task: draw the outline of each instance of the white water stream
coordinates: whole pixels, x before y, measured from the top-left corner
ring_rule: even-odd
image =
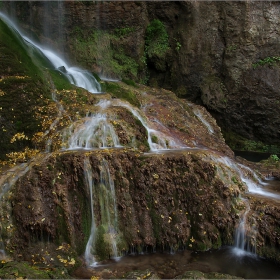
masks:
[[[249,193],[256,194],[272,198],[280,199],[280,195],[263,189],[262,186],[264,186],[268,183],[263,182],[255,172],[250,168],[244,165],[237,163],[234,162],[234,161],[227,157],[219,157],[215,159],[219,162],[220,162],[236,171],[239,175],[242,181],[247,187]],[[250,179],[254,177],[254,180]]]
[[[67,62],[63,60],[60,56],[53,51],[37,44],[27,37],[22,34],[22,33],[8,17],[1,12],[0,13],[0,18],[17,34],[25,41],[26,45],[42,53],[51,63],[55,69],[59,71],[66,76],[69,82],[77,86],[85,89],[92,93],[100,93],[101,89],[100,85],[91,73],[85,70],[75,67],[69,66]]]
[[[234,247],[233,251],[236,255],[241,256],[250,254],[252,255],[256,254],[256,243],[257,229],[255,225],[256,223],[255,221],[249,225],[248,220],[248,215],[250,211],[250,206],[248,200],[241,197],[246,207],[244,213],[241,215],[238,227],[236,228],[235,237]],[[226,166],[238,174],[241,180],[247,187],[248,193],[255,194],[271,198],[280,199],[280,195],[271,192],[263,189],[262,186],[266,185],[252,169],[244,165],[235,162],[227,157],[212,157],[212,160],[219,162]],[[232,173],[230,177],[234,175]]]

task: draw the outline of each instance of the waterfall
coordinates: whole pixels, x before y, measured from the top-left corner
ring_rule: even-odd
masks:
[[[70,83],[87,90],[92,93],[97,93],[101,92],[101,88],[99,84],[91,73],[85,70],[81,69],[77,67],[73,67],[69,66],[66,62],[53,51],[45,48],[35,43],[30,39],[23,35],[19,30],[7,16],[0,12],[0,18],[13,30],[24,40],[26,47],[29,47],[30,50],[35,50],[40,53],[49,60],[53,67],[61,73],[68,79]]]
[[[63,148],[68,149],[87,149],[100,148],[117,147],[121,147],[118,137],[115,131],[113,126],[109,122],[107,116],[104,114],[97,114],[90,117],[86,118],[85,122],[81,123],[76,126],[76,124],[72,124],[68,129],[64,130],[63,135]]]
[[[118,225],[117,211],[116,202],[114,183],[112,179],[111,179],[109,167],[107,162],[104,158],[101,163],[100,170],[100,181],[98,191],[99,199],[101,214],[101,221],[104,228],[107,242],[109,242],[111,248],[110,249],[111,254],[114,258],[119,256],[117,247]]]
[[[235,232],[234,247],[233,252],[240,256],[248,254],[255,255],[256,253],[256,248],[257,230],[255,218],[249,215],[250,211],[250,205],[248,200],[240,196],[241,201],[245,204],[245,209],[241,216],[237,227]],[[229,168],[227,175],[229,179],[237,175],[246,186],[249,193],[265,196],[271,198],[275,198],[280,199],[280,195],[272,193],[262,188],[265,184],[254,171],[250,168],[244,165],[235,162],[227,157],[220,156],[210,155],[212,161],[221,163]],[[222,179],[223,174],[219,174]]]
[[[94,187],[92,170],[90,162],[88,157],[85,157],[84,162],[84,173],[86,182],[89,189],[91,210],[91,229],[89,238],[86,246],[85,253],[85,259],[88,266],[96,266],[97,264],[94,256],[97,249],[96,247],[101,245],[97,241],[101,239],[106,244],[105,247],[108,246],[110,256],[115,258],[119,256],[117,247],[118,231],[118,221],[115,190],[114,183],[111,177],[108,162],[104,159],[101,160],[100,165],[100,181]],[[97,225],[95,221],[94,208],[99,209],[99,210],[101,219]],[[103,235],[98,237],[97,239],[98,231],[101,227],[103,231],[99,231]]]
[[[178,141],[162,132],[152,128],[147,119],[147,118],[143,117],[142,114],[139,109],[138,109],[134,107],[130,104],[121,100],[114,99],[116,100],[101,100],[98,104],[101,108],[105,109],[111,106],[117,106],[125,108],[131,112],[135,118],[139,120],[145,129],[146,129],[148,138],[147,140],[150,148],[150,151],[156,151],[172,149],[182,149],[187,147],[183,145]],[[165,130],[169,130],[165,127],[164,126]],[[163,126],[163,124],[160,125]]]
[[[85,258],[87,265],[92,266],[94,266],[96,263],[94,256],[94,249],[95,237],[96,229],[94,213],[93,197],[94,187],[93,181],[92,170],[90,162],[88,157],[85,157],[84,162],[84,172],[87,185],[89,189],[90,198],[91,212],[91,229],[89,238],[86,247],[85,254]]]
[[[110,121],[114,122],[114,118],[109,118],[105,112],[107,108],[111,106],[122,107],[130,111],[137,120],[139,120],[147,132],[147,141],[151,151],[159,151],[173,149],[182,149],[187,147],[183,145],[177,140],[168,135],[168,128],[161,124],[158,120],[154,119],[154,123],[161,127],[161,131],[152,128],[149,121],[143,116],[141,111],[128,103],[120,100],[102,100],[96,105],[100,108],[99,112],[85,118],[84,121],[78,121],[62,131],[62,149],[85,149],[122,147],[117,134],[113,126]]]
[[[256,254],[256,239],[257,231],[255,227],[256,226],[252,226],[248,225],[248,219],[247,217],[250,210],[250,206],[248,200],[241,198],[242,200],[245,204],[246,208],[240,219],[239,224],[236,230],[235,234],[234,247],[234,251],[237,255],[252,254]]]

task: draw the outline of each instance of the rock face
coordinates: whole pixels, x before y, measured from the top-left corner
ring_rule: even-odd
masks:
[[[10,3],[14,12],[24,27],[31,29],[45,42],[55,41],[55,45],[66,50],[71,58],[97,72],[103,72],[114,76],[114,72],[123,77],[129,77],[136,80],[147,81],[152,85],[174,90],[179,95],[206,106],[214,115],[224,130],[232,131],[249,139],[262,141],[268,144],[279,144],[279,129],[280,125],[279,108],[279,42],[278,17],[280,6],[278,1],[248,2],[225,1],[211,2],[183,2],[67,2],[62,4],[42,2]],[[165,26],[169,36],[169,48],[167,52],[147,57],[145,47],[145,30],[153,19],[159,19]],[[110,34],[115,34],[115,38],[103,36],[104,32]],[[93,47],[99,41],[98,48]],[[92,31],[101,30],[98,34]],[[111,49],[110,55],[106,50]]]
[[[214,152],[201,150],[193,151],[168,152],[161,154],[146,154],[126,149],[115,150],[83,151],[54,153],[34,162],[32,168],[21,177],[1,202],[1,213],[2,228],[1,235],[6,252],[15,259],[57,267],[63,262],[69,270],[77,265],[77,256],[83,256],[91,233],[92,221],[88,171],[84,162],[88,161],[92,182],[93,212],[95,224],[95,236],[92,242],[92,252],[97,260],[107,259],[114,254],[109,237],[114,226],[113,236],[118,254],[146,250],[176,249],[184,247],[197,250],[205,250],[227,244],[233,244],[234,233],[245,210],[246,206],[239,196],[245,189],[234,170],[230,169],[219,161],[220,155]],[[256,253],[279,261],[279,202],[246,194],[251,210],[246,224],[258,231],[254,240],[256,244]],[[103,198],[104,190],[113,187],[106,184],[111,180],[114,186],[114,197]],[[106,183],[104,179],[104,160],[111,179]],[[108,221],[112,214],[117,219],[108,228]],[[103,207],[110,201],[108,208]]]
[[[84,164],[85,158],[89,160],[93,180],[94,212],[96,228],[96,235],[95,254],[97,258],[106,259],[113,253],[106,238],[107,232],[99,236],[99,228],[104,225],[103,216],[102,187],[105,183],[99,184],[102,180],[102,161],[106,161],[108,165],[108,170],[114,183],[118,225],[117,236],[117,247],[119,254],[135,249],[141,252],[143,248],[170,248],[177,249],[183,246],[187,246],[191,249],[205,250],[209,248],[218,248],[223,244],[232,244],[232,233],[238,218],[236,214],[236,209],[244,207],[238,201],[239,185],[232,183],[229,188],[228,181],[222,182],[217,174],[217,168],[214,164],[202,158],[208,158],[203,151],[197,152],[172,153],[153,155],[146,155],[126,150],[118,151],[100,151],[54,154],[49,156],[36,165],[19,180],[6,198],[12,206],[12,221],[7,220],[8,207],[2,212],[3,224],[9,224],[6,230],[2,229],[2,235],[7,251],[12,253],[15,258],[31,261],[31,256],[46,242],[50,256],[46,259],[45,252],[38,254],[37,258],[44,256],[46,263],[51,264],[50,257],[59,262],[56,251],[59,245],[66,243],[77,255],[82,255],[89,237],[91,225],[90,200],[90,193],[87,182]]]

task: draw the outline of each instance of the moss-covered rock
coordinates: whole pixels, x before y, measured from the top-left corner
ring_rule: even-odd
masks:
[[[22,150],[26,147],[35,147],[31,140],[34,134],[41,131],[41,122],[36,118],[36,114],[39,107],[46,105],[47,101],[51,96],[49,87],[47,81],[44,77],[43,71],[34,63],[23,40],[16,33],[11,31],[4,22],[0,18],[0,52],[1,56],[0,73],[0,101],[1,105],[0,118],[0,139],[1,148],[0,159],[4,159],[6,155],[11,152],[16,152]],[[23,137],[17,137],[18,134]]]
[[[68,273],[66,269],[62,267],[60,268],[50,268],[45,266],[41,266],[31,265],[26,262],[22,262],[10,261],[8,262],[2,262],[0,266],[0,277],[4,279],[72,279],[72,278]]]

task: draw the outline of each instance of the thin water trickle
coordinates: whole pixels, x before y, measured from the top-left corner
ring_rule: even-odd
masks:
[[[111,257],[115,258],[119,257],[117,246],[118,224],[118,220],[116,203],[116,199],[114,183],[111,177],[108,163],[104,158],[101,162],[100,171],[100,180],[98,192],[100,205],[101,209],[101,218],[102,226],[104,227],[107,238],[111,246]]]
[[[93,197],[94,187],[92,171],[91,165],[88,157],[85,157],[84,162],[84,170],[86,182],[89,189],[90,198],[91,212],[91,229],[90,236],[87,243],[85,253],[85,259],[88,266],[95,266],[97,263],[94,256],[94,248],[96,229],[94,213],[94,202]]]
[[[207,128],[209,132],[209,133],[213,134],[214,133],[214,129],[213,128],[205,119],[202,113],[198,108],[194,108],[193,111],[194,113]]]
[[[256,241],[257,233],[256,222],[253,217],[247,218],[250,211],[250,205],[248,200],[244,198],[240,197],[243,202],[245,206],[245,210],[242,214],[235,232],[235,238],[234,247],[232,250],[235,255],[239,256],[243,256],[247,255],[254,256],[256,253]],[[246,186],[249,193],[256,194],[264,196],[271,198],[275,198],[279,199],[280,195],[263,189],[266,183],[260,179],[258,175],[250,168],[244,165],[236,163],[234,161],[227,157],[211,155],[210,157],[213,161],[222,163],[223,165],[228,167],[227,177],[232,178],[237,175]]]
[[[174,149],[178,149],[187,148],[187,147],[181,144],[178,140],[171,137],[167,135],[161,131],[159,131],[153,128],[151,123],[144,114],[144,113],[137,108],[134,107],[130,104],[121,100],[116,99],[114,100],[100,100],[100,101],[97,105],[101,107],[103,109],[105,109],[111,106],[121,107],[125,108],[131,112],[136,119],[138,119],[146,130],[148,135],[147,139],[150,149],[150,151],[156,151]],[[169,130],[166,128],[165,126],[165,130]],[[164,126],[163,124],[160,125]]]

